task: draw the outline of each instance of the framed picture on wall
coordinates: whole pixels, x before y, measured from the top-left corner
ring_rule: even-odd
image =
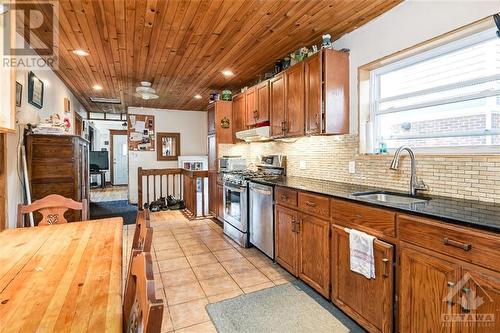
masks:
[[[171,133],[157,132],[157,161],[168,161],[177,160],[180,153],[180,133]]]
[[[18,82],[16,80],[16,105],[17,107],[21,107],[22,97],[22,85]]]
[[[43,102],[44,84],[34,73],[30,71],[28,74],[28,102],[34,106],[40,109],[43,107]]]

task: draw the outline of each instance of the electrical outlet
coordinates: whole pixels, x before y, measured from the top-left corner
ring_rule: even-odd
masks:
[[[303,170],[306,169],[306,161],[304,160],[300,160],[299,163],[299,169]]]
[[[356,171],[355,161],[349,161],[349,165],[348,166],[349,172],[350,174],[354,174]]]

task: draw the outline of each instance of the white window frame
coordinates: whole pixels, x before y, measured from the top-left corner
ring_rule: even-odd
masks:
[[[419,107],[434,106],[494,96],[500,97],[500,89],[478,93],[472,99],[469,95],[467,98],[449,98],[437,101],[404,107],[390,109],[380,112],[378,109],[379,103],[386,101],[400,98],[403,96],[411,97],[422,93],[422,91],[415,93],[403,94],[383,99],[380,98],[380,76],[387,73],[403,68],[467,47],[486,41],[496,34],[496,29],[492,28],[483,31],[414,55],[370,71],[369,84],[370,84],[369,109],[370,118],[373,123],[373,130],[372,137],[367,139],[372,140],[375,151],[379,147],[378,136],[381,127],[378,121],[378,115],[400,112],[408,109],[411,110]],[[500,145],[486,145],[484,146],[449,146],[421,147],[415,148],[416,151],[424,153],[451,154],[500,154]],[[500,134],[500,130],[490,131],[486,130],[484,131],[466,132],[471,136],[475,135],[479,136]],[[480,83],[489,79],[500,79],[500,75],[494,75],[484,78],[467,81],[465,82],[471,82]],[[458,84],[451,84],[445,88],[455,86],[461,86]],[[431,89],[426,90],[438,92],[440,89]],[[422,136],[425,137],[437,137],[435,136]],[[390,152],[396,149],[389,149]]]

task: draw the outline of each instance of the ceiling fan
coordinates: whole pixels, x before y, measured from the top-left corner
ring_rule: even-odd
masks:
[[[141,81],[141,86],[137,86],[135,96],[141,98],[145,100],[156,99],[160,96],[156,94],[156,90],[151,87],[151,82],[145,81]]]

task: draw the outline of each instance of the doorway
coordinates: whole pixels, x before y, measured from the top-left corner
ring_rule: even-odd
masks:
[[[127,130],[107,129],[99,131],[101,133],[97,139],[98,143],[97,149],[106,150],[106,146],[109,146],[108,162],[109,167],[105,173],[100,177],[104,180],[104,184],[100,181],[100,185],[91,189],[91,199],[92,203],[104,202],[109,203],[113,201],[122,202],[128,204],[128,155]]]
[[[128,185],[128,157],[127,134],[126,130],[110,130],[110,147],[111,155],[110,153],[111,167],[111,184],[115,186],[119,186]]]

